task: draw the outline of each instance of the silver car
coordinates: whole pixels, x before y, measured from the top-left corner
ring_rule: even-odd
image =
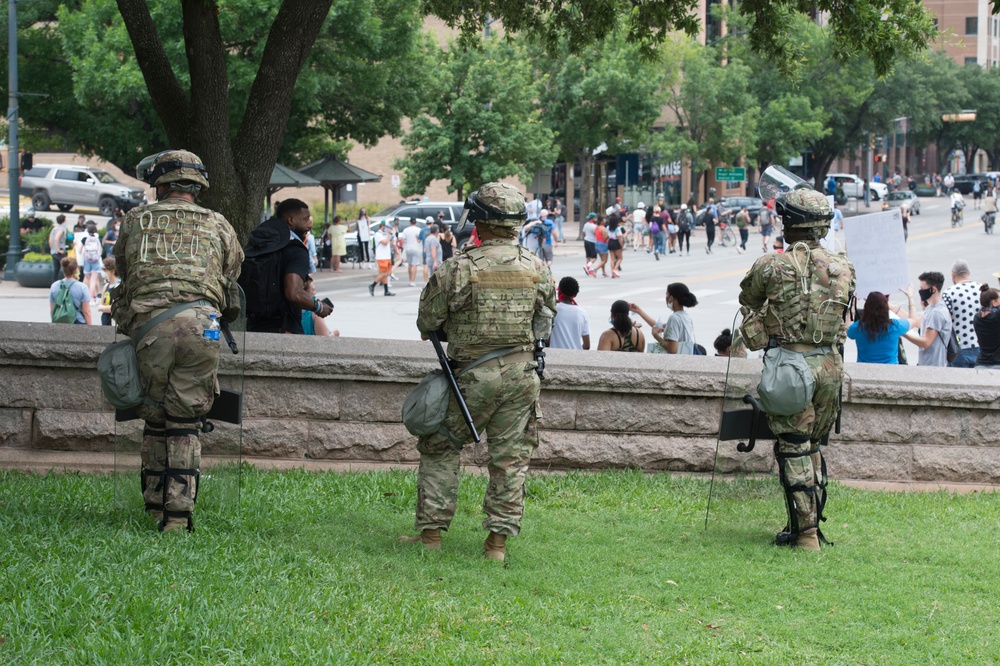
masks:
[[[111,216],[115,208],[119,208],[124,212],[147,201],[144,188],[132,187],[119,181],[111,174],[103,170],[77,165],[53,165],[37,164],[24,173],[20,186],[23,194],[30,196],[35,210],[46,211],[54,204],[62,211],[70,211],[75,205],[98,209],[101,215]]]
[[[919,215],[921,211],[920,200],[914,192],[907,190],[899,190],[887,194],[884,199],[882,205],[882,210],[887,210],[893,208],[908,208],[912,214]]]

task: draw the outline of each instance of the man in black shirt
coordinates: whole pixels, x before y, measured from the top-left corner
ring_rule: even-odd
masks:
[[[302,310],[315,312],[324,318],[332,314],[332,307],[310,295],[304,285],[309,273],[309,255],[304,240],[313,223],[307,204],[298,199],[288,199],[278,204],[274,216],[252,231],[245,252],[246,257],[240,279],[247,296],[248,331],[261,332],[303,334],[302,321]]]
[[[38,231],[43,228],[43,220],[37,219],[33,210],[22,222],[20,226],[20,234],[22,237],[27,233]]]

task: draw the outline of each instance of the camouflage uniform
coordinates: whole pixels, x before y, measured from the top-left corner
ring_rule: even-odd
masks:
[[[843,341],[845,333],[843,313],[855,289],[854,267],[846,257],[829,253],[815,240],[787,243],[786,253],[765,255],[757,260],[741,283],[740,303],[754,310],[772,344],[803,354],[815,380],[815,390],[811,402],[800,412],[787,416],[767,414],[769,426],[778,438],[775,451],[789,515],[789,523],[779,537],[779,543],[792,542],[803,532],[818,527],[826,497],[827,474],[820,446],[836,420],[839,392],[843,374],[843,361],[838,347]],[[802,206],[821,205],[798,189],[786,196]],[[826,231],[823,225],[808,224],[814,228]]]
[[[554,285],[545,263],[511,240],[487,240],[478,248],[472,248],[449,259],[435,272],[421,294],[417,323],[422,334],[443,330],[448,338],[447,354],[458,369],[494,350],[513,347],[512,353],[480,365],[457,379],[479,432],[488,434],[489,468],[490,479],[484,502],[484,528],[497,535],[517,536],[524,507],[525,478],[531,457],[538,444],[536,425],[540,384],[531,352],[534,338],[548,336],[556,306]],[[421,454],[415,527],[419,530],[447,530],[455,512],[459,483],[460,448],[472,439],[455,399],[451,399],[445,425],[458,442],[441,433],[419,438],[417,447]],[[523,210],[523,197],[512,187],[490,184],[478,190],[480,198],[496,202],[512,190]]]
[[[112,304],[113,316],[123,334],[133,335],[148,321],[173,305],[205,299],[211,304],[189,308],[159,324],[137,343],[137,355],[147,400],[140,408],[145,424],[141,453],[143,494],[147,510],[161,520],[161,529],[185,522],[190,529],[196,494],[200,454],[198,435],[202,418],[209,411],[218,392],[219,342],[202,337],[213,313],[235,318],[239,313],[239,301],[234,292],[243,254],[234,230],[223,216],[179,197],[171,196],[127,212],[114,251],[121,282]],[[172,171],[156,181],[156,185],[189,182],[195,179],[186,168]],[[168,151],[157,159],[201,164],[199,158],[185,151]]]

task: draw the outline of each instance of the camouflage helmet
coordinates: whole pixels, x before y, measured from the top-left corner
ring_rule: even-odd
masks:
[[[492,182],[484,185],[476,192],[467,198],[461,220],[458,227],[460,231],[469,220],[475,222],[480,221],[487,222],[492,226],[512,228],[518,226],[527,217],[524,195],[515,187],[506,183]]]
[[[137,167],[137,176],[152,186],[167,185],[174,189],[196,193],[209,188],[208,173],[201,159],[192,152],[184,150],[167,150],[144,159]]]
[[[782,225],[786,228],[816,228],[823,234],[829,227],[834,214],[831,206],[825,195],[807,186],[801,186],[777,198],[775,205],[776,212],[782,219]]]

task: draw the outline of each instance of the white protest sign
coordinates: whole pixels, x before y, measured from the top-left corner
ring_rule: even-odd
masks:
[[[898,209],[848,218],[843,223],[847,253],[855,268],[857,279],[856,293],[859,299],[865,299],[869,293],[876,291],[886,294],[893,294],[899,289],[906,289],[910,283],[901,215]]]

